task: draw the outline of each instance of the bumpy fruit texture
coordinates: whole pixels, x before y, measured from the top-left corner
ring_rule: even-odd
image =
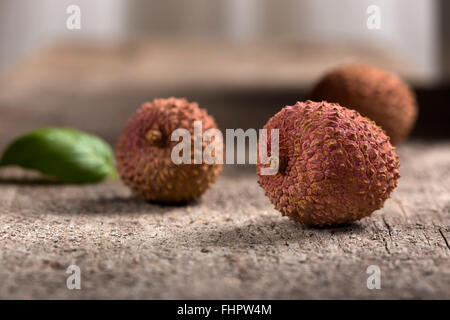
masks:
[[[280,169],[276,175],[260,175],[261,168],[268,166],[261,163],[257,164],[258,181],[273,204],[283,214],[296,221],[313,226],[336,225],[355,221],[367,216],[381,207],[397,184],[399,163],[396,153],[382,129],[372,121],[362,116],[357,112],[332,103],[306,101],[308,102],[298,102],[293,106],[287,106],[269,120],[265,127],[269,136],[272,129],[279,129],[279,157]],[[271,150],[269,138],[267,150]]]
[[[185,99],[170,98],[166,99],[156,99],[151,103],[145,103],[130,119],[117,143],[116,154],[117,168],[122,181],[134,191],[147,200],[151,201],[172,203],[187,202],[198,198],[216,181],[222,169],[222,164],[194,164],[194,121],[202,120],[202,133],[208,129],[217,128],[215,121],[204,109],[200,109],[196,103],[190,103]],[[172,148],[180,142],[171,140],[172,131],[180,128],[187,129],[191,135],[191,164],[175,164],[171,158]],[[207,145],[211,142],[202,141],[202,152]]]
[[[338,103],[342,106],[356,110],[365,116],[374,121],[385,130],[390,137],[393,144],[398,144],[408,136],[413,127],[417,117],[418,108],[414,94],[406,84],[395,75],[379,68],[366,65],[346,65],[333,70],[324,76],[313,89],[310,98],[314,101],[325,101]]]

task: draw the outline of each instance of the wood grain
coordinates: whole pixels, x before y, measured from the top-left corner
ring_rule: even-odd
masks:
[[[81,186],[52,184],[37,175],[10,168],[0,170],[0,298],[256,298],[296,299],[309,298],[424,298],[450,298],[450,141],[429,143],[414,141],[399,147],[402,177],[398,187],[382,209],[362,221],[338,228],[313,229],[288,221],[275,211],[256,182],[254,169],[228,166],[216,185],[198,202],[187,206],[163,206],[147,203],[134,196],[120,182]],[[42,125],[72,126],[98,134],[113,144],[129,115],[143,102],[157,96],[184,96],[199,101],[202,107],[214,106],[210,112],[219,119],[221,128],[259,127],[284,104],[293,103],[297,97],[295,89],[311,82],[324,69],[337,61],[328,58],[308,67],[315,50],[296,56],[297,48],[276,53],[286,58],[276,65],[270,58],[276,47],[255,59],[258,48],[243,52],[216,48],[206,60],[200,46],[186,47],[187,52],[177,51],[170,45],[157,47],[141,45],[103,50],[59,48],[33,58],[13,72],[2,84],[0,95],[0,148],[4,148],[17,135]],[[67,290],[66,285],[66,268],[73,263],[81,267],[81,290]],[[370,264],[381,267],[381,290],[367,290],[367,268]],[[200,62],[205,59],[211,67],[194,74],[197,69],[185,61]],[[245,94],[246,99],[226,96],[229,88]],[[341,60],[362,57],[344,49]],[[270,88],[274,96],[257,94]],[[293,90],[287,100],[285,88]]]
[[[54,185],[16,169],[0,170],[0,298],[7,298],[255,298],[295,299],[312,298],[389,298],[450,298],[450,143],[425,144],[417,142],[400,147],[402,177],[399,186],[383,209],[357,223],[338,228],[315,229],[292,223],[275,211],[256,182],[255,173],[229,166],[216,185],[199,202],[186,206],[161,206],[147,203],[135,197],[120,182],[86,186]],[[67,290],[65,283],[69,264],[79,265],[82,271],[82,290]],[[381,267],[381,290],[368,290],[366,284],[368,275],[365,271],[370,264]]]

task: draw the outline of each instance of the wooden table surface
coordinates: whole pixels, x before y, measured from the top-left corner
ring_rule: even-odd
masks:
[[[217,184],[198,202],[185,206],[163,206],[147,203],[134,196],[119,181],[85,186],[53,184],[15,168],[0,171],[0,298],[267,298],[299,299],[306,298],[450,298],[450,141],[410,141],[399,147],[402,175],[398,187],[382,209],[362,221],[338,228],[308,228],[284,219],[272,206],[257,183],[254,169],[227,166]],[[68,83],[43,80],[42,68],[33,63],[33,67],[24,67],[3,84],[0,94],[0,147],[4,148],[12,138],[25,131],[41,125],[70,125],[99,134],[112,144],[130,113],[147,97],[169,92],[177,88],[92,87],[79,87],[66,76]],[[81,290],[68,290],[66,286],[66,269],[71,263],[81,267]],[[367,267],[377,265],[381,271],[381,290],[367,289]],[[226,117],[241,121],[236,115],[245,109],[215,108],[227,128]],[[263,124],[272,110],[262,108],[250,118]]]
[[[134,298],[239,299],[280,298],[284,299],[323,298],[450,298],[450,142],[433,144],[409,143],[400,148],[402,178],[398,187],[382,209],[359,222],[338,228],[308,228],[287,220],[274,210],[257,183],[255,172],[228,168],[217,183],[199,202],[186,206],[160,206],[147,203],[135,197],[121,184],[112,182],[88,186],[54,185],[30,178],[24,181],[21,170],[11,169],[0,172],[0,298]],[[73,263],[81,268],[81,290],[67,290],[66,285],[66,268]],[[366,285],[369,275],[365,272],[371,264],[381,269],[381,290],[369,290]]]

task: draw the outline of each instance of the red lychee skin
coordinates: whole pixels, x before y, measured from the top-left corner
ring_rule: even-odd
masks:
[[[202,120],[202,133],[208,129],[217,128],[215,121],[204,109],[200,109],[196,103],[190,103],[185,99],[169,98],[167,99],[155,99],[152,103],[147,102],[131,117],[118,140],[115,154],[118,171],[122,181],[134,191],[145,199],[150,201],[172,203],[188,202],[199,198],[217,179],[222,169],[222,164],[194,164],[194,120]],[[175,164],[171,158],[172,148],[180,142],[171,140],[171,133],[178,128],[187,129],[191,134],[191,164]],[[210,142],[202,141],[202,151]]]
[[[276,209],[293,220],[313,226],[338,225],[358,220],[369,215],[374,211],[382,207],[385,201],[397,185],[399,162],[395,151],[384,131],[372,121],[362,116],[357,112],[332,103],[307,101],[297,103],[293,106],[287,106],[270,119],[265,127],[269,138],[271,129],[279,129],[279,155],[280,169],[276,175],[260,175],[261,168],[269,166],[257,163],[258,182]],[[270,150],[270,138],[266,150]]]
[[[384,129],[391,139],[391,143],[395,145],[405,140],[411,131],[417,118],[418,108],[415,96],[412,90],[398,76],[380,68],[368,65],[363,65],[354,64],[350,65],[344,65],[332,70],[323,77],[314,87],[311,94],[311,100],[316,101],[325,101],[337,103],[347,108],[354,109],[364,116],[369,118]]]

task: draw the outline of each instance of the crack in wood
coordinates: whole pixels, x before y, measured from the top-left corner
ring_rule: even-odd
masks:
[[[390,237],[392,241],[392,232],[391,227],[387,222],[385,217],[383,214],[382,218],[383,222],[387,229]]]
[[[387,222],[385,217],[383,214],[382,219],[382,220],[384,224],[388,231],[390,241],[392,244],[392,231],[391,227]],[[389,248],[387,239],[383,236],[383,239],[386,251],[390,254],[391,254],[391,252]]]
[[[442,231],[443,230],[439,228],[439,232],[443,239],[445,243],[447,248],[450,250],[450,246],[449,243],[444,234]]]

